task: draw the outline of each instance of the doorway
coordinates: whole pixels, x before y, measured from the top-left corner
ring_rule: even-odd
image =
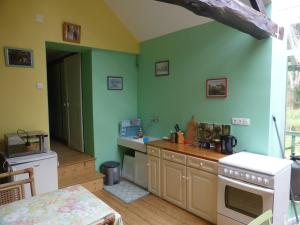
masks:
[[[46,49],[47,59],[47,71],[48,93],[49,124],[51,144],[50,143],[52,149],[69,149],[76,150],[80,152],[84,152],[83,125],[82,100],[81,61],[81,54],[77,52],[71,52],[52,49]]]

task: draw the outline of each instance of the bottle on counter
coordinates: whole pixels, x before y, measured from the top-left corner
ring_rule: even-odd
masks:
[[[139,129],[137,134],[138,138],[143,138],[144,135],[143,132],[142,128]]]

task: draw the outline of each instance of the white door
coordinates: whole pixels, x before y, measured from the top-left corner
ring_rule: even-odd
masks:
[[[162,197],[166,200],[182,208],[186,208],[186,166],[168,161],[164,160],[163,159],[162,166]]]
[[[84,151],[83,144],[83,136],[82,113],[82,99],[81,76],[81,58],[80,54],[77,54],[64,58],[64,76],[66,97],[67,101],[64,104],[67,114],[67,119],[66,124],[67,122],[68,140],[68,145],[73,148],[80,151]]]
[[[215,224],[217,223],[217,176],[197,169],[187,167],[187,210]]]

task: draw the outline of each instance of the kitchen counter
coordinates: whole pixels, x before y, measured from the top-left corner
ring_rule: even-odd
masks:
[[[163,140],[159,140],[157,141],[153,141],[146,143],[146,145],[159,148],[164,149],[175,152],[188,155],[195,157],[202,158],[208,160],[217,162],[222,158],[226,156],[225,154],[222,154],[213,150],[206,149],[182,144],[172,143],[169,141]]]

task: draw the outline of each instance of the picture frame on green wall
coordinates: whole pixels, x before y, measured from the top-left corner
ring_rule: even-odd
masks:
[[[169,60],[162,60],[164,61],[159,61],[155,62],[155,75],[158,76],[168,76],[169,74]]]
[[[29,49],[17,48],[5,47],[4,50],[5,58],[5,62],[6,66],[17,67],[26,67],[30,68],[33,67],[33,50]]]
[[[226,98],[228,94],[228,79],[224,77],[220,78],[206,79],[206,94],[207,98]]]
[[[107,79],[107,90],[123,90],[123,77],[119,76],[108,76]]]

